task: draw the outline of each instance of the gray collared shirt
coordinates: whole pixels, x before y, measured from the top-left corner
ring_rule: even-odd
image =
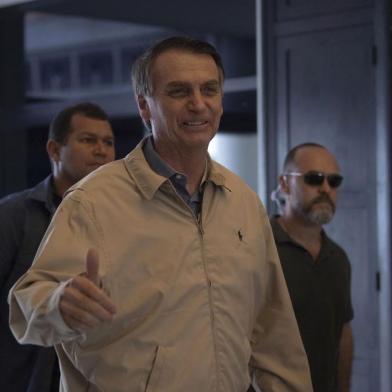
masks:
[[[146,160],[152,169],[158,174],[170,180],[176,191],[184,201],[192,210],[196,217],[199,217],[201,206],[205,181],[202,181],[197,191],[191,196],[186,189],[187,179],[186,175],[176,171],[167,164],[157,153],[154,148],[153,144],[152,135],[146,141],[143,147],[143,150]]]

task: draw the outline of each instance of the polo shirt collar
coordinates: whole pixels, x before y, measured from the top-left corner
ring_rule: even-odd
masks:
[[[162,160],[152,147],[152,142],[150,148],[147,144],[150,136],[146,136],[124,159],[124,164],[128,172],[134,179],[138,187],[146,199],[152,199],[157,191],[168,179],[167,175],[176,172]],[[201,183],[211,182],[219,187],[223,187],[231,191],[226,184],[226,179],[223,172],[217,164],[207,154],[206,169]],[[148,155],[152,150],[156,155],[153,159],[152,168],[146,157],[146,150]],[[154,170],[156,168],[156,164],[158,167],[158,172]]]
[[[276,243],[283,243],[288,242],[301,247],[303,246],[294,241],[282,227],[279,223],[278,219],[281,215],[274,215],[270,220],[271,226],[274,234],[274,238]],[[324,254],[325,252],[329,252],[330,248],[329,243],[330,245],[330,241],[323,228],[321,231],[321,248],[320,255]]]

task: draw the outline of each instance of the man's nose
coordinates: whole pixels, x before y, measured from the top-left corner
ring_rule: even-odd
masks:
[[[329,186],[328,178],[325,176],[323,181],[321,185],[320,186],[320,190],[326,193],[330,193],[331,189],[330,184]]]
[[[200,111],[204,109],[206,105],[205,100],[202,93],[199,91],[194,91],[191,95],[189,99],[189,108],[192,110],[196,111]]]
[[[106,156],[108,152],[108,147],[106,143],[105,142],[101,140],[97,140],[96,142],[93,150],[94,154],[102,156]]]

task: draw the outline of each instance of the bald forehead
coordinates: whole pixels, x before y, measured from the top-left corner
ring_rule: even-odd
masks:
[[[340,170],[337,160],[331,152],[324,148],[315,146],[307,146],[299,149],[296,153],[294,158],[293,165],[297,170],[305,172],[311,170],[324,172],[329,173],[339,172]]]

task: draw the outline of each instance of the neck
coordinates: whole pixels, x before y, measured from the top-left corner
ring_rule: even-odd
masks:
[[[205,148],[195,149],[190,149],[186,151],[177,149],[169,149],[159,144],[155,144],[155,149],[159,156],[166,162],[176,171],[187,176],[187,189],[190,194],[193,194],[198,188],[201,182],[205,169],[207,155],[207,151]]]
[[[318,259],[321,248],[321,226],[313,224],[310,224],[302,219],[283,215],[278,220],[281,226],[294,241],[304,247],[311,256],[315,263]]]
[[[53,177],[53,183],[54,189],[56,194],[62,198],[65,192],[73,185],[72,181],[69,180],[64,176],[54,174]]]
[[[302,244],[313,244],[321,242],[321,236],[322,226],[306,221],[305,220],[288,214],[284,214],[278,218],[278,221],[290,237]]]

